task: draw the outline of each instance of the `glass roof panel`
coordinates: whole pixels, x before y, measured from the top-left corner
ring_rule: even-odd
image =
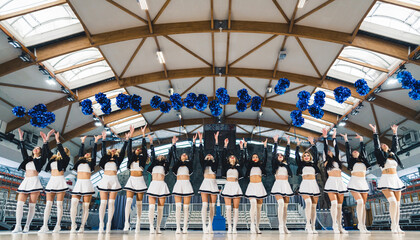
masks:
[[[44,4],[49,3],[56,1],[57,0],[0,0],[0,15],[3,15],[13,13],[24,10],[39,6]]]
[[[50,66],[49,70],[55,71],[63,69],[72,66],[85,62],[96,59],[101,58],[102,56],[99,50],[95,48],[89,48],[87,49],[82,50],[75,52],[74,52],[56,57],[45,62],[43,63],[48,63],[47,67],[48,66]]]
[[[359,61],[365,63],[379,67],[388,69],[394,65],[399,60],[393,57],[367,50],[359,48],[353,47],[345,47],[342,52],[341,51],[340,57],[344,57]]]

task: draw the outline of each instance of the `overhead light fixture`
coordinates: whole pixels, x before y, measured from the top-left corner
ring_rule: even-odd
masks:
[[[50,74],[44,67],[40,66],[39,67],[39,71],[44,75],[48,75],[49,77]]]
[[[287,54],[286,50],[281,50],[279,53],[279,57],[278,55],[279,60],[284,60],[286,58]]]
[[[182,116],[180,112],[179,112],[177,113],[176,114],[179,119],[182,119]]]
[[[375,89],[374,92],[375,93],[379,93],[383,90],[381,89],[383,88],[379,87]]]
[[[67,99],[70,103],[71,102],[75,101],[75,98],[73,96],[69,95],[68,94]]]
[[[101,123],[100,121],[95,121],[95,126],[99,127],[103,125]]]
[[[174,93],[174,89],[173,88],[169,88],[168,91],[170,95],[173,95]]]
[[[95,116],[93,118],[94,121],[99,121],[99,118]]]
[[[394,84],[398,83],[398,79],[394,76],[393,76],[389,78],[387,82],[389,84]]]
[[[346,123],[347,122],[343,121],[339,123],[338,126],[342,127],[346,125]]]
[[[355,116],[356,115],[360,112],[359,111],[355,109],[351,112],[351,115]]]
[[[29,55],[24,52],[22,52],[22,54],[18,57],[24,62],[31,62],[31,57],[30,59]]]
[[[16,41],[10,37],[8,39],[8,43],[14,47],[15,48],[21,48],[21,44],[20,46],[19,42]]]
[[[367,101],[371,102],[375,100],[376,98],[377,97],[373,94],[371,94],[371,95],[367,97]]]
[[[63,86],[62,85],[61,90],[62,92],[66,94],[69,94],[70,92],[68,89]]]
[[[364,106],[361,102],[356,108],[358,110],[362,109]]]
[[[303,8],[307,0],[299,0],[297,8],[298,7],[299,8]]]
[[[161,64],[165,64],[165,60],[163,54],[163,52],[161,51],[157,51],[157,55],[158,59]]]
[[[267,93],[272,93],[273,89],[273,87],[272,86],[268,86],[267,89]]]
[[[261,119],[263,115],[263,111],[259,111],[258,114],[258,118]]]
[[[148,10],[148,8],[147,1],[145,0],[137,0],[137,1],[139,4],[141,9],[144,10]]]
[[[106,127],[103,128],[107,131],[110,131],[110,128],[106,126]]]
[[[346,116],[341,120],[343,121],[347,121],[349,119],[348,116]]]

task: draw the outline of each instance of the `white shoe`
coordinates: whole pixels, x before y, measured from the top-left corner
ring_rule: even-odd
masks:
[[[77,228],[77,224],[73,225],[71,225],[70,233],[75,233]],[[82,228],[82,227],[83,226],[79,227]]]
[[[394,234],[398,234],[397,226],[396,226],[392,224],[391,227],[391,232]]]
[[[126,222],[124,225],[123,231],[129,231],[130,229],[130,224]]]
[[[98,231],[99,233],[103,233],[104,231],[104,225],[105,224],[101,223],[99,225]]]
[[[291,233],[288,229],[286,225],[284,225],[284,231],[286,234],[290,234]]]
[[[12,233],[17,233],[22,232],[22,227],[20,226],[15,226],[14,231],[13,229]]]
[[[162,233],[159,227],[158,229],[157,227],[156,232],[157,234],[161,234]]]
[[[111,231],[111,224],[107,224],[106,229],[106,233],[110,233]]]
[[[59,233],[61,230],[61,226],[58,226],[56,225],[53,231],[53,233]]]
[[[25,226],[22,232],[24,233],[28,233],[29,231],[29,226]]]
[[[175,233],[177,234],[181,234],[182,233],[180,228],[177,228]]]
[[[208,233],[213,234],[213,229],[212,225],[209,224],[207,228]]]
[[[313,226],[312,224],[312,230],[313,234],[318,234],[318,232],[315,227],[315,223]]]
[[[333,227],[333,233],[335,234],[339,234],[342,232],[340,232],[338,224],[333,224],[332,229]]]
[[[39,233],[45,233],[49,231],[49,230],[48,226],[43,225],[38,232]]]
[[[188,228],[183,228],[183,234],[188,234]]]
[[[138,223],[140,222],[136,223],[135,233],[139,233],[140,231],[140,223]]]
[[[228,227],[227,233],[230,234],[232,233],[232,228],[233,227],[229,226]]]
[[[258,228],[260,227],[256,227],[256,230],[257,234],[261,234],[262,233],[260,229]]]
[[[208,233],[209,233],[208,229],[204,223],[202,226],[202,229],[203,233],[207,234]]]
[[[348,230],[347,232],[341,225],[339,225],[339,229],[340,233],[344,234],[348,234]]]
[[[285,234],[285,231],[284,226],[279,226],[279,234]]]
[[[151,228],[149,233],[151,234],[155,234],[155,229],[153,228]]]
[[[306,224],[305,231],[309,234],[313,234],[312,227],[310,224]]]
[[[250,231],[252,234],[256,234],[257,233],[256,228],[254,224],[251,224]]]
[[[237,234],[237,229],[235,228],[233,228],[232,232],[233,234]]]
[[[84,226],[81,226],[78,231],[78,233],[84,233]]]
[[[397,229],[398,233],[401,234],[405,234],[405,233],[398,224]]]

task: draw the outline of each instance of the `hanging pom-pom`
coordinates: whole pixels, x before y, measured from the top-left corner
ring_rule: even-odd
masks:
[[[13,108],[12,111],[14,115],[20,118],[25,116],[26,110],[24,107],[20,106],[17,106]]]
[[[398,73],[397,76],[398,81],[402,84],[402,88],[407,89],[411,89],[413,85],[416,81],[412,76],[412,74],[410,72],[406,71],[402,71]]]
[[[47,125],[51,124],[55,122],[55,114],[52,112],[46,112],[44,113],[45,119],[45,123],[46,121]]]
[[[163,113],[169,113],[171,109],[171,104],[170,104],[166,102],[161,102],[160,107],[160,111]]]
[[[248,103],[251,101],[251,97],[248,93],[247,89],[243,88],[244,89],[239,90],[237,93],[238,98],[243,101],[243,102]]]
[[[209,108],[210,110],[212,115],[216,117],[220,116],[223,110],[218,100],[212,100],[209,104]]]
[[[188,108],[189,109],[190,109],[194,108],[197,97],[195,93],[189,93],[185,99],[184,100],[184,106]]]
[[[219,102],[221,105],[225,105],[229,103],[230,101],[230,96],[229,96],[227,91],[226,89],[221,87],[222,88],[218,88],[216,92],[216,96],[219,101]]]
[[[290,113],[290,116],[292,120],[292,124],[297,127],[299,127],[303,125],[304,123],[304,118],[302,116],[302,112],[298,110],[295,110]]]
[[[252,98],[251,105],[251,110],[254,111],[259,111],[261,108],[262,101],[261,97],[257,96],[255,96]]]
[[[121,109],[122,110],[127,109],[129,106],[129,96],[125,94],[121,93],[116,97],[116,103],[117,107]]]
[[[100,92],[96,94],[95,95],[95,100],[100,104],[107,100],[108,99],[106,95],[101,92]]]
[[[208,98],[205,94],[199,94],[197,97],[196,101],[195,102],[195,106],[198,111],[203,111],[207,108]]]
[[[32,117],[33,117],[39,113],[43,113],[47,111],[47,108],[45,104],[38,104],[36,105],[32,108],[29,110],[28,111],[28,115]]]
[[[311,105],[308,109],[308,110],[311,116],[317,119],[321,119],[324,115],[324,111],[319,106],[315,104]]]
[[[244,112],[247,108],[247,103],[245,101],[239,100],[236,104],[236,108],[238,112]]]
[[[39,112],[33,116],[30,121],[30,124],[36,127],[43,128],[47,127],[50,124],[55,122],[55,114],[51,112]]]
[[[416,80],[412,86],[411,90],[408,94],[411,99],[416,100],[420,100],[420,80]]]
[[[315,94],[314,99],[314,103],[320,107],[322,108],[325,104],[325,100],[326,94],[322,91],[317,91]]]
[[[281,95],[285,93],[287,88],[289,88],[290,84],[290,81],[286,78],[280,78],[277,83],[274,89],[275,93],[279,94],[280,95]]]
[[[175,93],[171,95],[170,98],[171,103],[174,110],[180,110],[182,108],[183,104],[180,94],[176,93]]]
[[[311,96],[311,95],[308,91],[302,90],[304,91],[300,91],[298,94],[298,96],[299,100],[306,101],[308,102]]]
[[[111,100],[109,99],[105,99],[101,104],[100,102],[102,112],[107,115],[111,113],[112,109],[111,108]]]
[[[341,86],[340,86],[335,89],[334,88],[334,93],[335,99],[337,102],[341,104],[345,102],[351,95],[351,90],[349,88]]]
[[[359,95],[364,96],[368,94],[370,90],[370,89],[367,83],[364,79],[361,79],[357,80],[354,84],[354,85],[356,89],[356,91]]]
[[[80,104],[82,109],[82,113],[85,115],[91,115],[93,113],[92,102],[90,99],[87,99],[83,100]]]
[[[308,107],[308,102],[305,100],[298,100],[296,104],[296,107],[301,111],[305,111]]]
[[[135,94],[131,95],[129,101],[130,105],[129,103],[130,109],[131,109],[136,112],[140,112],[142,108],[141,104],[142,100],[142,97],[139,96]]]
[[[150,106],[154,109],[160,108],[161,99],[162,98],[157,95],[155,95],[150,101]]]

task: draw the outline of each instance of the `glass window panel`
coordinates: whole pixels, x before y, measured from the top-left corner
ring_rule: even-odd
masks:
[[[0,15],[3,15],[12,13],[28,9],[42,5],[48,3],[56,1],[57,0],[0,0]]]
[[[70,83],[74,81],[83,79],[94,75],[108,71],[112,71],[111,70],[109,66],[106,62],[107,61],[102,61],[100,62],[94,63],[89,65],[67,71],[61,74],[61,75],[66,81]],[[103,79],[99,79],[97,80],[101,80]]]
[[[99,50],[95,48],[88,48],[90,49],[86,49],[71,53],[60,56],[46,61],[51,67],[50,71],[51,70],[54,71],[62,69],[95,59],[101,58],[102,56]]]

